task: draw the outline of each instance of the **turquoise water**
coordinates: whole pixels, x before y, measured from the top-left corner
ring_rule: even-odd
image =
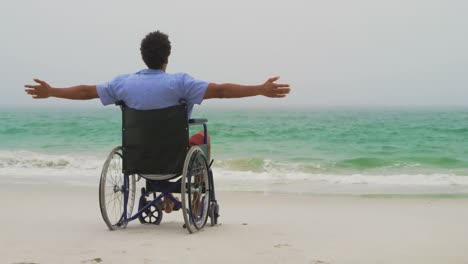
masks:
[[[259,165],[266,157],[278,162],[302,164],[304,172],[313,172],[347,174],[352,173],[376,173],[380,174],[449,172],[459,175],[468,175],[468,111],[393,111],[375,110],[333,111],[312,111],[252,112],[217,113],[212,115],[214,128],[213,136],[216,148],[222,158],[233,157],[240,159],[245,155],[253,159],[251,166]],[[222,146],[223,142],[228,142],[227,146]]]
[[[194,116],[208,118],[216,167],[233,171],[267,172],[273,170],[325,175],[349,175],[353,174],[370,175],[394,175],[443,174],[461,176],[468,176],[468,109],[436,110],[343,110],[322,109],[314,110],[205,110],[201,108],[195,110]],[[15,162],[18,151],[26,151],[30,156],[47,154],[52,155],[98,156],[103,155],[120,143],[120,112],[118,108],[99,108],[101,109],[75,110],[32,109],[19,111],[8,109],[1,110],[0,117],[0,169],[28,162],[23,160]],[[58,162],[47,160],[53,167]]]
[[[468,190],[468,109],[424,110],[340,109],[292,110],[215,110],[202,107],[194,111],[194,116],[209,118],[209,131],[213,141],[212,152],[215,161],[213,165],[217,188],[222,190],[307,193],[325,194],[390,195],[428,195],[432,197],[464,197]],[[120,110],[116,107],[104,107],[97,109],[44,109],[0,110],[0,182],[37,183],[59,183],[84,184],[97,186],[103,163],[112,148],[120,144],[121,122]]]

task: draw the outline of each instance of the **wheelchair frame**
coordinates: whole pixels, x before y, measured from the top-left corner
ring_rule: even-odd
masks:
[[[126,171],[125,146],[125,134],[124,113],[127,108],[124,103],[119,102],[123,114],[122,135],[122,146],[117,147],[112,150],[104,164],[102,172],[99,191],[101,212],[103,219],[110,230],[121,229],[125,228],[129,222],[139,218],[141,223],[149,223],[159,225],[162,219],[162,198],[169,199],[174,203],[174,208],[181,208],[184,216],[184,226],[190,234],[203,228],[210,216],[212,226],[217,224],[219,213],[219,206],[216,200],[213,173],[211,169],[212,161],[208,165],[209,155],[208,150],[209,146],[208,137],[204,136],[204,145],[194,146],[187,149],[183,165],[182,173],[177,173],[173,175],[149,175],[141,173],[135,173]],[[108,216],[106,200],[107,195],[105,194],[109,167],[115,156],[121,159],[123,164],[121,174],[123,178],[123,182],[118,182],[111,186],[114,194],[123,193],[123,209],[121,217],[112,224]],[[204,193],[201,203],[205,206],[200,209],[200,215],[194,214],[193,204],[191,198],[192,191],[199,188],[199,194]],[[135,176],[139,177],[138,181],[144,177],[147,186],[142,188],[140,196],[138,200],[138,209],[136,213],[132,215],[135,198],[136,181]],[[189,119],[185,129],[188,136],[188,126],[203,125],[204,135],[208,135],[207,119]],[[197,179],[197,177],[205,182],[196,188],[191,184],[191,178]],[[183,201],[179,201],[172,196],[172,193],[180,193]],[[198,175],[190,175],[194,172],[200,173],[200,170],[204,172],[203,178]],[[182,105],[185,111],[187,111],[187,107],[184,102]],[[205,169],[201,170],[193,165],[200,166]],[[152,195],[154,199],[148,200],[146,198]],[[208,202],[204,200],[208,195]],[[178,179],[175,181],[170,181],[174,179]]]

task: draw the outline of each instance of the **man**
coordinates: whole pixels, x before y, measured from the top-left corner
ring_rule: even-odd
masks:
[[[187,74],[169,74],[165,73],[171,49],[170,42],[167,35],[158,31],[150,33],[142,40],[140,49],[143,60],[148,68],[133,74],[121,75],[106,83],[98,85],[82,85],[66,88],[54,88],[44,81],[37,79],[33,79],[38,85],[25,85],[25,91],[35,99],[39,99],[51,97],[80,100],[99,98],[104,105],[112,104],[122,99],[128,107],[142,110],[163,108],[178,104],[180,99],[185,99],[190,109],[189,117],[194,104],[201,104],[203,99],[220,98],[237,98],[261,95],[274,98],[283,98],[290,92],[289,84],[275,84],[279,77],[271,78],[261,85],[242,85],[225,83],[221,84],[211,83],[195,80]]]
[[[133,74],[127,74],[118,76],[109,82],[97,85],[81,85],[65,88],[53,88],[47,82],[37,79],[32,79],[38,84],[34,85],[25,85],[25,92],[35,99],[41,99],[51,97],[79,100],[85,100],[99,98],[104,106],[123,100],[128,107],[140,110],[159,109],[177,105],[182,98],[186,101],[188,108],[189,119],[194,105],[199,104],[205,99],[218,98],[237,98],[261,95],[273,98],[284,98],[290,91],[289,84],[279,84],[275,83],[280,77],[274,77],[259,85],[243,85],[227,83],[219,84],[196,80],[186,73],[168,74],[166,70],[171,49],[171,44],[166,34],[158,31],[149,33],[142,41],[140,49],[142,58],[148,68]],[[203,141],[198,132],[191,140],[191,144],[196,144]],[[166,212],[172,211],[171,203],[166,203]]]

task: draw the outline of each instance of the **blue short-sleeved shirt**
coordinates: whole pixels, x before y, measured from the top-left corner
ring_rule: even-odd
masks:
[[[190,117],[194,104],[201,104],[208,85],[205,81],[196,80],[186,73],[168,74],[161,70],[145,69],[133,74],[120,75],[109,82],[97,85],[97,92],[103,105],[113,104],[120,100],[124,101],[128,107],[140,110],[159,109],[177,105],[181,99],[185,99],[188,107],[188,116]]]

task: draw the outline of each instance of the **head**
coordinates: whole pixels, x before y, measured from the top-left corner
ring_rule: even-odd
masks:
[[[142,40],[140,49],[143,60],[149,69],[164,69],[168,62],[168,58],[170,54],[171,50],[171,44],[169,40],[167,35],[159,31],[148,33]]]

